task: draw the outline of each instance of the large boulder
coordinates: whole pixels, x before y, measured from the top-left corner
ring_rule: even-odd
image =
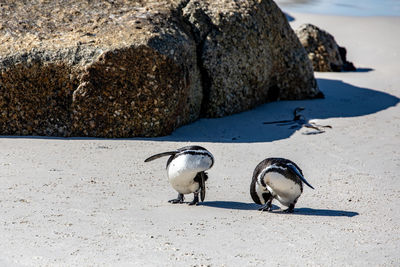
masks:
[[[138,3],[131,3],[123,1],[104,2],[100,1],[72,1],[66,6],[62,1],[28,2],[24,5],[10,1],[1,5],[5,16],[2,22],[0,38],[0,128],[1,134],[28,134],[39,135],[117,137],[166,135],[182,124],[193,121],[199,117],[202,100],[200,74],[197,65],[196,44],[181,23],[172,13],[175,4],[170,1],[161,1]]]
[[[226,0],[208,1],[180,0],[104,1],[70,1],[67,6],[62,0],[17,2],[8,0],[2,3],[2,19],[0,23],[0,134],[67,136],[122,137],[167,135],[181,125],[191,122],[202,116],[217,117],[239,112],[269,101],[284,99],[298,99],[319,97],[323,94],[318,90],[306,52],[289,26],[284,15],[271,0],[234,2]]]
[[[207,100],[203,104],[204,115],[211,117],[220,117],[252,108],[268,101],[311,98],[322,96],[314,78],[312,66],[307,58],[307,54],[289,25],[285,15],[273,1],[269,1],[191,0],[183,9],[183,16],[191,24],[198,46],[198,50],[201,60],[200,68],[202,72],[204,96]]]
[[[303,24],[295,31],[301,43],[307,51],[308,56],[312,63],[315,71],[326,72],[352,71],[356,70],[355,69],[354,65],[346,60],[346,49],[339,46],[332,35],[314,25],[310,24]]]

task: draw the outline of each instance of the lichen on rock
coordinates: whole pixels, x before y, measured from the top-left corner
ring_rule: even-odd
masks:
[[[103,53],[96,62],[86,67],[80,80],[80,84],[73,94],[72,108],[73,112],[72,126],[72,133],[76,135],[112,137],[135,136],[149,136],[160,135],[171,132],[178,125],[187,118],[188,108],[186,104],[188,97],[187,85],[181,67],[172,60],[157,53],[142,44],[141,46],[113,50]]]
[[[47,63],[43,63],[39,61],[29,62],[21,62],[1,71],[0,78],[0,133],[8,135],[36,135],[59,136],[69,136],[69,131],[71,108],[71,95],[78,82],[74,77],[73,70],[67,65],[61,62]]]

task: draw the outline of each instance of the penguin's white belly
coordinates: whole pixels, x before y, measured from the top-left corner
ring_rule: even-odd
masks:
[[[266,175],[265,180],[267,188],[278,201],[283,205],[288,206],[294,202],[301,194],[301,190],[300,185],[289,179],[279,173],[271,172]]]
[[[204,155],[198,155],[184,154],[186,155],[181,155],[172,160],[167,169],[168,175],[169,180],[173,188],[177,191],[182,194],[187,194],[195,192],[199,189],[199,183],[195,182],[194,179],[198,172],[204,171],[208,169],[212,166],[212,162],[210,158]]]
[[[197,173],[191,173],[183,172],[185,173],[180,173],[180,175],[175,176],[171,176],[169,177],[169,181],[173,188],[177,191],[182,194],[187,194],[195,192],[199,189],[199,183],[195,182],[194,179]]]

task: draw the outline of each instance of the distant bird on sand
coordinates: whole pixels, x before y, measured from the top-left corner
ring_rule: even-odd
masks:
[[[258,210],[267,211],[272,211],[272,200],[276,199],[283,205],[289,207],[283,212],[293,213],[295,205],[303,190],[303,182],[312,189],[314,189],[306,180],[303,175],[302,170],[293,162],[287,159],[281,158],[267,158],[259,163],[254,170],[252,180],[250,187],[250,194],[255,203],[264,205]]]
[[[188,204],[191,205],[197,205],[199,202],[199,191],[201,200],[204,201],[206,191],[205,182],[208,178],[206,171],[212,167],[214,163],[214,157],[208,150],[200,146],[186,146],[173,151],[165,152],[154,155],[146,159],[145,162],[148,162],[164,156],[170,156],[167,162],[166,168],[169,181],[174,189],[178,192],[178,197],[175,199],[169,200],[170,203],[183,203],[184,199],[184,194],[194,193],[194,200]]]

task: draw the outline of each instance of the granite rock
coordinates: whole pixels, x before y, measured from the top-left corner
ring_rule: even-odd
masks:
[[[144,0],[87,1],[73,0],[67,5],[61,0],[48,1],[36,0],[23,2],[7,0],[1,3],[0,42],[0,133],[10,135],[84,136],[105,137],[159,136],[168,134],[181,125],[194,121],[201,116],[218,117],[242,111],[272,100],[313,98],[323,95],[317,88],[310,63],[303,48],[289,26],[284,15],[271,0],[234,1]]]
[[[0,28],[0,72],[0,106],[1,110],[0,127],[2,134],[19,134],[69,136],[125,137],[134,136],[154,136],[167,134],[180,125],[193,121],[199,117],[202,98],[200,78],[198,69],[195,43],[187,33],[179,20],[174,20],[172,10],[178,6],[174,1],[82,1],[74,0],[67,6],[61,1],[32,1],[25,4],[13,1],[6,1],[2,6],[2,15],[5,19]]]
[[[308,56],[312,63],[315,71],[326,72],[331,72],[350,71],[355,70],[354,65],[346,60],[346,49],[338,45],[332,35],[314,25],[310,24],[303,24],[295,31],[301,43],[307,51]]]
[[[247,110],[265,102],[279,100],[313,98],[322,96],[314,78],[312,66],[303,47],[288,23],[286,17],[273,1],[239,1],[221,0],[217,1],[205,0],[191,0],[183,9],[183,16],[191,26],[198,47],[198,51],[204,96],[203,107],[203,114],[208,117],[219,117]]]

